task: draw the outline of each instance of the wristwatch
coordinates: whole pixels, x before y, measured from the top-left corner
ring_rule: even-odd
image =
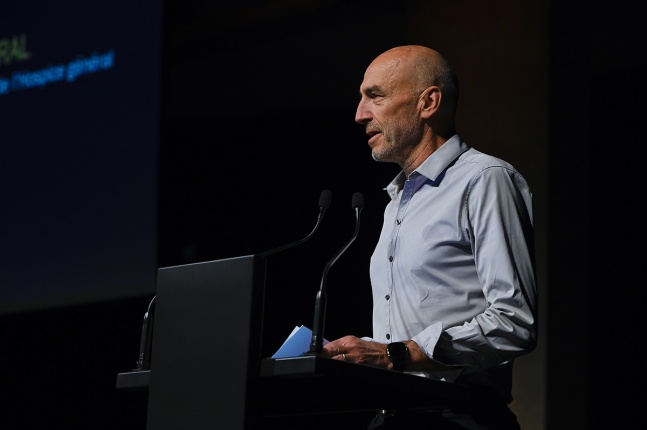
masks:
[[[406,360],[409,356],[409,352],[407,347],[405,343],[401,342],[393,342],[388,344],[386,350],[387,356],[393,365],[393,370],[398,371],[403,371],[404,369]]]

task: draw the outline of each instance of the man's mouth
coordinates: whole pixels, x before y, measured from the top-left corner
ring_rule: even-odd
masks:
[[[369,136],[368,144],[371,145],[375,143],[379,138],[382,134],[381,132],[373,131],[371,132],[367,132],[367,133]]]

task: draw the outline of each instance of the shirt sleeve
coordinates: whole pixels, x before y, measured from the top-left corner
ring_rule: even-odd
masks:
[[[504,166],[489,166],[480,171],[472,180],[466,196],[462,218],[464,233],[470,242],[485,302],[483,311],[461,325],[444,329],[437,325],[429,327],[417,336],[428,355],[434,359],[447,364],[477,365],[483,368],[499,364],[531,351],[537,346],[537,313],[533,222],[530,190],[524,178],[514,169]]]

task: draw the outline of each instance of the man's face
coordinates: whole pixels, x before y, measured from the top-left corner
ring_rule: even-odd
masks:
[[[421,141],[423,129],[418,107],[419,95],[413,92],[411,75],[407,69],[407,65],[399,60],[379,57],[367,68],[360,90],[361,99],[357,108],[355,121],[365,126],[366,132],[370,137],[368,143],[372,150],[372,156],[377,161],[393,162],[401,165],[417,144]]]

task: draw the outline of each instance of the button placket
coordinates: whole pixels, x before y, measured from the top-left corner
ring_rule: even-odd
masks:
[[[415,190],[416,179],[422,176],[415,172],[414,172],[409,179],[405,182],[398,208],[395,220],[394,227],[392,231],[387,255],[390,279],[390,293],[385,295],[385,302],[390,314],[390,301],[395,286],[394,283],[393,268],[397,247],[397,240],[400,228],[407,209]],[[391,335],[390,316],[386,325],[387,329],[385,336],[387,341],[390,341]]]

